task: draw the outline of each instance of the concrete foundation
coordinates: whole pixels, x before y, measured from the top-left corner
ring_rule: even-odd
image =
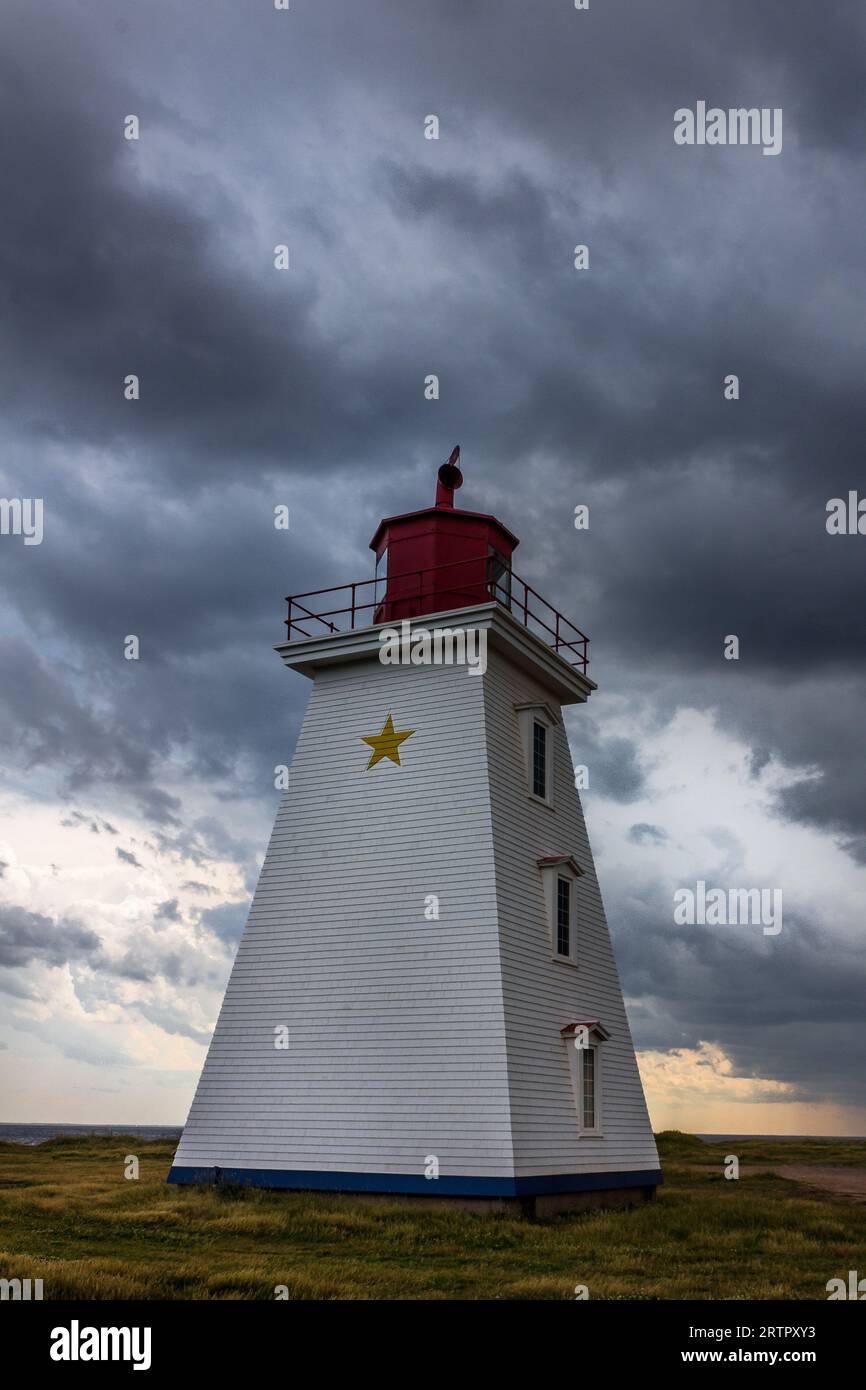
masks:
[[[390,1205],[403,1208],[409,1206],[431,1210],[456,1210],[489,1215],[503,1214],[530,1220],[544,1220],[568,1213],[639,1206],[655,1198],[656,1187],[643,1186],[517,1197],[488,1198],[451,1196],[431,1196],[411,1194],[327,1192],[307,1190],[304,1195],[328,1198],[333,1201],[374,1206]],[[273,1189],[283,1191],[299,1191],[295,1189]]]

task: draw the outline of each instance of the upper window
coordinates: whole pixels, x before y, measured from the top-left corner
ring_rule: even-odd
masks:
[[[554,732],[560,716],[546,703],[534,703],[515,706],[518,715],[526,782],[527,794],[553,807],[554,771]]]
[[[571,895],[572,883],[571,879],[559,876],[557,880],[556,929],[556,951],[557,955],[567,958],[571,957]]]
[[[533,723],[532,761],[532,790],[534,795],[542,799],[547,799],[547,726],[536,719]]]

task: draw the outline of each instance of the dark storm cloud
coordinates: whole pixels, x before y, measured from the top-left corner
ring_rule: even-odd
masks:
[[[578,719],[573,718],[570,727],[576,731],[571,740],[576,762],[585,765],[588,770],[589,787],[593,793],[599,793],[618,801],[627,802],[635,800],[640,794],[644,784],[644,774],[640,766],[638,745],[629,739],[621,737],[592,738],[592,730],[582,731]]]
[[[779,815],[828,831],[866,863],[866,799],[862,794],[866,641],[862,580],[866,539],[826,536],[825,502],[859,484],[865,421],[857,289],[862,285],[863,7],[775,1],[696,9],[689,0],[592,6],[500,0],[406,6],[394,0],[331,0],[279,14],[223,1],[136,5],[104,1],[74,10],[7,4],[0,72],[0,148],[8,197],[0,230],[0,384],[6,422],[0,492],[45,497],[47,534],[40,548],[0,547],[12,627],[0,650],[0,742],[38,798],[54,775],[67,796],[135,797],[157,853],[207,863],[224,855],[252,876],[261,847],[245,841],[233,810],[239,795],[274,804],[273,764],[287,760],[309,687],[269,650],[281,637],[282,595],[370,574],[367,543],[379,516],[428,502],[436,466],[459,438],[464,447],[466,507],[499,512],[523,537],[515,566],[588,633],[599,694],[568,718],[575,760],[590,768],[590,789],[626,804],[641,795],[651,745],[605,735],[605,694],[651,701],[659,724],[689,700],[751,745],[755,773],[775,756],[804,774],[778,796]],[[710,1025],[743,1067],[759,1067],[756,1023],[738,1002],[747,952],[650,933],[627,941],[623,969],[629,994],[664,1001],[663,1046]],[[808,980],[820,954],[816,925],[798,932],[765,1066],[808,1070],[829,1047],[795,1046],[798,1010],[851,999],[842,950]],[[696,101],[784,107],[784,153],[674,148],[673,111]],[[162,770],[175,757],[225,797],[225,816],[194,820]],[[238,939],[247,905],[222,904],[201,919],[227,945]],[[292,505],[291,532],[275,533],[271,512],[279,501]],[[140,144],[121,140],[123,115],[142,116]],[[141,401],[124,402],[121,382],[131,370],[141,377]],[[160,965],[136,956],[124,968],[145,982]],[[273,271],[273,246],[290,243],[292,271]],[[722,660],[725,634],[741,636],[741,662]],[[441,401],[423,401],[426,373],[441,374]],[[441,141],[422,140],[426,113],[441,115]],[[572,269],[575,243],[590,245],[591,270]],[[722,399],[726,373],[740,375],[741,400]],[[590,530],[574,531],[575,504],[591,506]],[[141,661],[121,658],[129,633],[141,638]]]
[[[487,0],[471,5],[428,4],[423,18],[393,0],[382,6],[359,8],[352,17],[347,6],[321,5],[322,23],[332,25],[338,13],[346,54],[363,50],[386,66],[410,71],[422,102],[447,91],[449,108],[461,112],[479,107],[561,146],[589,138],[593,148],[606,153],[625,129],[632,141],[647,140],[647,117],[658,109],[669,115],[668,94],[682,92],[681,105],[702,95],[721,105],[776,105],[786,102],[796,115],[798,133],[806,143],[838,151],[862,148],[866,117],[856,94],[862,74],[863,12],[855,0],[842,0],[831,15],[805,0],[767,0],[757,8],[738,3],[697,10],[689,0],[666,0],[661,4],[616,3],[593,7],[593,14],[576,15],[572,5],[550,0],[527,6],[522,0]]]
[[[751,672],[747,656],[720,673],[727,684],[727,699],[719,698],[724,685],[710,675],[687,681],[683,694],[696,707],[715,707],[728,726],[758,750],[758,763],[765,767],[771,752],[802,774],[794,783],[779,790],[775,797],[779,815],[832,834],[857,863],[866,863],[866,798],[861,787],[864,747],[862,711],[866,700],[866,683],[861,672],[851,668],[851,662],[829,662],[815,666],[804,650],[799,677],[780,670],[761,679]]]
[[[226,903],[203,911],[200,920],[202,926],[217,937],[222,943],[232,948],[239,942],[250,908],[249,901],[245,900],[239,903]]]
[[[641,1047],[696,1046],[701,1041],[720,1043],[740,1074],[781,1080],[797,1087],[799,1100],[860,1105],[866,1103],[866,1073],[859,1039],[866,988],[866,960],[858,940],[846,941],[786,907],[781,934],[765,939],[759,926],[674,926],[671,892],[659,884],[650,886],[644,899],[613,904],[614,934],[618,963],[641,1007],[632,1015],[635,1037]]]
[[[44,915],[16,906],[2,905],[0,909],[0,965],[9,968],[19,968],[32,963],[39,963],[55,967],[77,960],[90,960],[101,947],[100,937],[76,921],[55,921]]]
[[[153,838],[159,853],[173,860],[194,863],[200,870],[207,870],[214,861],[230,861],[244,874],[246,885],[251,893],[258,875],[261,847],[251,842],[238,839],[217,817],[207,816],[194,820],[181,830],[167,833],[157,832]],[[212,884],[196,880],[186,880],[181,889],[199,894],[212,894],[217,891]],[[256,788],[256,794],[261,795],[260,788]]]
[[[129,789],[151,819],[170,823],[179,804],[177,800],[152,783],[157,751],[167,750],[169,733],[163,720],[146,716],[142,707],[130,721],[128,702],[119,697],[112,712],[97,715],[75,685],[86,687],[71,666],[59,672],[48,665],[22,636],[0,636],[0,744],[9,763],[56,775],[64,789],[70,793],[99,781]],[[51,606],[47,599],[42,621],[50,621]]]
[[[18,356],[6,356],[6,391],[17,413],[43,394],[26,366],[44,347],[47,331],[52,353],[65,367],[52,392],[66,431],[71,427],[79,443],[119,445],[131,436],[168,446],[184,435],[187,483],[196,486],[193,474],[222,460],[235,464],[238,449],[272,447],[291,431],[299,445],[308,444],[326,405],[321,393],[328,371],[310,321],[311,293],[288,279],[281,299],[214,259],[216,231],[236,222],[242,210],[227,199],[216,180],[201,189],[198,208],[181,195],[147,193],[135,175],[135,146],[119,137],[130,94],[106,71],[96,73],[80,41],[74,44],[69,66],[56,62],[57,80],[37,94],[28,73],[7,56],[0,108],[3,165],[18,193],[0,239],[0,265],[8,282],[16,285],[5,342],[17,344]],[[132,367],[143,383],[140,408],[125,401],[120,387]],[[101,111],[79,101],[74,78],[97,81]],[[40,249],[26,233],[35,229],[41,209],[43,245]],[[171,118],[160,111],[149,120],[151,128]],[[160,454],[155,466],[170,466],[169,455]],[[51,204],[42,202],[46,188],[51,188]],[[307,413],[307,425],[299,419],[297,406]]]

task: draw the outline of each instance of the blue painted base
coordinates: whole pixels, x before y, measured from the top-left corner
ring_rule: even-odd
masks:
[[[554,1175],[519,1178],[508,1178],[443,1175],[434,1180],[425,1179],[423,1175],[238,1168],[192,1167],[174,1165],[170,1171],[168,1182],[180,1184],[212,1184],[217,1180],[223,1184],[282,1189],[490,1198],[509,1198],[641,1187],[655,1187],[663,1182],[661,1169]]]

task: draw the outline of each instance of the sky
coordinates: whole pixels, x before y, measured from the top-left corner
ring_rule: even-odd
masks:
[[[369,541],[380,517],[430,504],[437,466],[461,443],[465,508],[495,513],[522,538],[514,568],[589,635],[594,696],[566,714],[574,760],[590,771],[584,806],[654,1127],[704,1132],[866,1134],[865,535],[827,532],[827,502],[864,490],[864,8],[851,0],[593,1],[581,12],[565,0],[295,0],[278,12],[271,0],[5,0],[0,13],[0,135],[6,206],[0,224],[0,498],[43,499],[43,540],[0,534],[0,1120],[181,1125],[192,1097],[277,807],[274,767],[289,762],[310,686],[278,660],[286,595],[373,574]],[[783,928],[676,924],[672,895],[695,884],[783,893]],[[783,148],[675,143],[675,112],[698,105],[782,110]],[[574,528],[574,507],[589,507],[589,528]],[[289,529],[274,528],[276,506],[289,507]],[[124,658],[127,636],[139,637],[139,660]],[[139,400],[124,398],[128,375],[139,377]]]

